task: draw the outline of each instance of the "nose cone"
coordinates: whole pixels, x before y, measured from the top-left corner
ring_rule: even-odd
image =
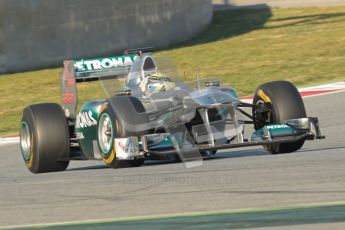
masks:
[[[239,102],[238,98],[235,97],[228,92],[226,91],[221,91],[219,88],[215,87],[210,87],[208,88],[199,90],[191,93],[191,97],[192,97],[194,101],[200,105],[211,105],[216,104],[231,103],[235,103]]]

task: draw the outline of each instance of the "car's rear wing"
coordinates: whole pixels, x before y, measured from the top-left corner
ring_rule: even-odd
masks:
[[[65,111],[67,117],[74,118],[76,114],[77,100],[77,90],[76,85],[78,82],[91,81],[98,80],[102,78],[111,76],[114,77],[121,75],[126,75],[129,73],[130,69],[133,64],[134,60],[144,52],[150,52],[154,49],[150,48],[142,48],[140,49],[136,49],[125,51],[124,54],[125,55],[100,58],[91,59],[71,60],[64,60],[63,65],[64,65],[63,70],[60,75],[60,84],[62,104]]]
[[[73,68],[75,75],[76,82],[80,82],[90,80],[97,80],[102,77],[110,76],[119,75],[125,74],[129,72],[130,68],[133,64],[134,60],[137,58],[138,54],[128,54],[128,55],[108,57],[102,58],[93,59],[89,59],[73,60]]]

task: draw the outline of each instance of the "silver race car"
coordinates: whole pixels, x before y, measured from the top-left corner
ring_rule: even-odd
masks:
[[[196,77],[194,81],[182,82],[174,65],[166,58],[153,56],[150,50],[146,49],[130,50],[121,56],[102,58],[64,61],[64,68],[60,77],[62,104],[48,103],[30,105],[24,109],[20,130],[20,144],[24,161],[28,169],[34,173],[61,171],[66,169],[70,160],[102,159],[108,165],[114,168],[128,166],[140,166],[147,159],[163,159],[169,156],[176,156],[188,166],[199,165],[203,158],[213,156],[218,149],[224,149],[260,145],[273,154],[289,153],[299,150],[306,140],[322,139],[317,117],[307,117],[301,96],[294,85],[287,81],[276,81],[265,83],[257,88],[252,103],[246,103],[240,100],[235,89],[224,85],[219,80]],[[99,81],[106,95],[105,99],[94,100],[83,103],[77,113],[77,91],[76,84],[89,81]],[[244,131],[249,126],[250,133]]]

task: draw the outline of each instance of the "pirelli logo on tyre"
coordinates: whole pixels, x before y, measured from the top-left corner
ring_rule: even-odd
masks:
[[[258,94],[259,97],[263,99],[264,102],[268,103],[272,103],[270,98],[268,97],[264,91],[260,89],[257,94]]]

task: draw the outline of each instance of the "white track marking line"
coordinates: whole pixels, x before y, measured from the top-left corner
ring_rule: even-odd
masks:
[[[7,138],[9,137],[0,138],[0,146],[4,146],[8,145],[17,144],[19,143],[19,136],[17,137],[11,137]]]
[[[338,90],[330,92],[325,92],[317,94],[304,96],[302,97],[305,98],[320,96],[327,95],[331,94],[340,93],[345,91],[345,89],[341,89],[343,90]]]

